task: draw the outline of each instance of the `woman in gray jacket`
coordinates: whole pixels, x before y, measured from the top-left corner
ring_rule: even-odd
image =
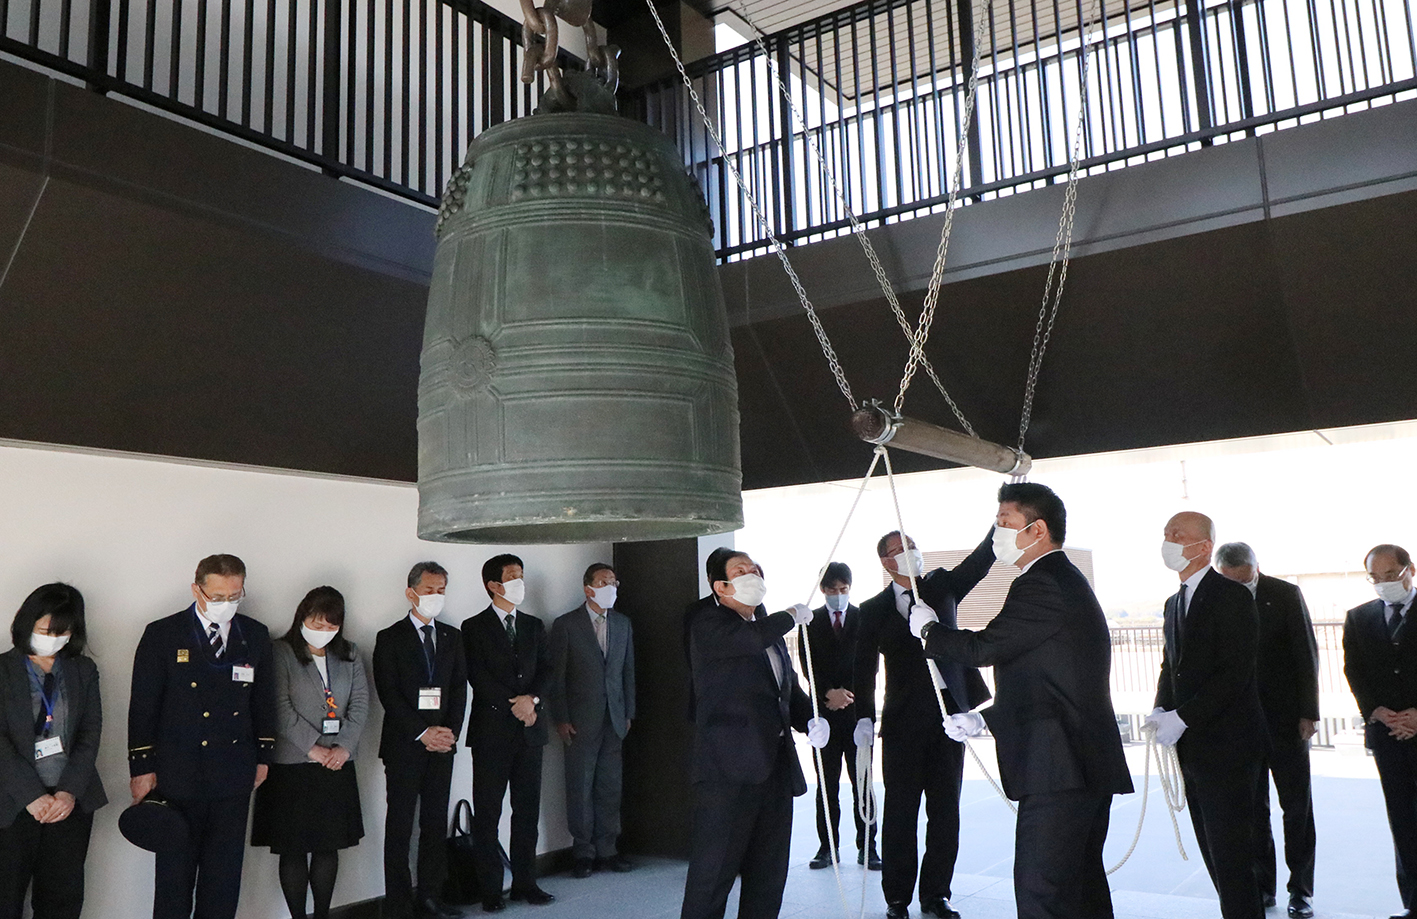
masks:
[[[338,867],[338,850],[356,845],[364,833],[353,759],[369,712],[369,686],[356,646],[343,636],[344,597],[333,587],[323,586],[310,591],[300,603],[288,633],[272,644],[278,715],[275,755],[267,780],[257,791],[251,845],[268,847],[278,856],[281,886],[293,919],[305,919],[306,889],[313,893],[314,919],[327,917]]]

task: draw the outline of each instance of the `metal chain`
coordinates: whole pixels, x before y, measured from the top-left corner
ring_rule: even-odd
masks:
[[[1018,451],[1022,453],[1030,424],[1038,377],[1060,306],[1069,266],[1076,210],[1076,193],[1082,144],[1087,117],[1088,80],[1092,61],[1091,50],[1087,32],[1081,29],[1083,64],[1080,84],[1079,111],[1070,157],[1067,187],[1035,330],[1019,430]],[[1098,7],[1098,0],[1094,0],[1086,22],[1092,22]],[[1057,273],[1057,289],[1052,286]]]
[[[591,4],[585,0],[550,0],[542,7],[535,6],[535,0],[520,0],[523,16],[523,42],[525,51],[520,79],[525,84],[534,83],[536,72],[544,72],[549,87],[546,95],[564,104],[571,100],[565,87],[562,70],[557,60],[560,48],[558,17],[572,25],[582,28],[585,39],[589,69],[613,95],[619,84],[619,48],[614,45],[602,45],[594,23],[590,20]]]
[[[941,286],[955,211],[961,184],[968,132],[963,128],[959,133],[954,174],[946,209],[944,223],[927,292],[917,328],[911,339],[911,349],[894,404],[894,412],[899,415],[903,408],[905,396],[914,374],[924,357],[924,347],[932,326]],[[984,20],[992,20],[992,0],[985,4],[983,15],[976,19],[974,34],[974,55],[965,101],[964,126],[969,124],[975,106]]]
[[[753,211],[774,252],[783,266],[806,314],[839,388],[854,412],[858,407],[836,353],[798,275],[787,256],[785,247],[770,225],[757,199],[728,155],[720,133],[705,108],[672,41],[653,0],[645,0],[650,12],[696,109],[718,149],[724,153],[723,160]]]
[[[913,341],[914,331],[899,302],[897,294],[865,230],[807,126],[806,120],[796,105],[790,90],[783,80],[778,64],[764,43],[765,34],[747,10],[729,6],[729,10],[745,22],[755,34],[754,42],[770,69],[782,99],[786,102],[823,177],[830,186],[848,219],[853,236],[857,238],[865,256],[907,342]],[[931,362],[921,353],[921,364],[965,431],[972,436],[979,436],[944,386]],[[971,71],[977,72],[980,59],[979,35],[977,32]],[[967,133],[972,113],[971,107],[967,105],[962,130]]]

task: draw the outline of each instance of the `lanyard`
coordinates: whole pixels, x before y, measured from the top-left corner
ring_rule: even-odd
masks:
[[[26,658],[26,665],[35,682],[35,688],[39,693],[45,716],[42,734],[45,738],[51,736],[54,724],[53,710],[55,702],[45,692],[43,687],[44,679],[44,674],[35,667],[32,661]],[[56,696],[58,691],[56,675]]]
[[[329,661],[327,656],[325,659],[325,670],[321,671],[319,667],[316,668],[321,677],[324,691],[325,701],[327,708],[327,718],[334,718],[338,709],[338,705],[332,692],[331,681],[328,675]]]

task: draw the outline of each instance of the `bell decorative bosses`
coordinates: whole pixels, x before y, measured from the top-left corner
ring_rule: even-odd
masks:
[[[720,533],[742,526],[739,418],[732,352],[703,199],[670,140],[648,126],[609,114],[539,114],[496,126],[475,139],[444,197],[424,338],[419,393],[419,537],[448,542],[562,543],[659,539]]]

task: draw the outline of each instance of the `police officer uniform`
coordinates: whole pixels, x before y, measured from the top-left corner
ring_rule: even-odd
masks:
[[[269,765],[274,753],[276,716],[270,637],[266,626],[240,613],[230,621],[219,650],[208,641],[208,625],[193,607],[148,624],[135,655],[128,722],[130,775],[157,774],[156,792],[181,811],[189,827],[189,845],[181,850],[156,854],[153,919],[233,919],[237,910],[249,804],[258,765]]]

